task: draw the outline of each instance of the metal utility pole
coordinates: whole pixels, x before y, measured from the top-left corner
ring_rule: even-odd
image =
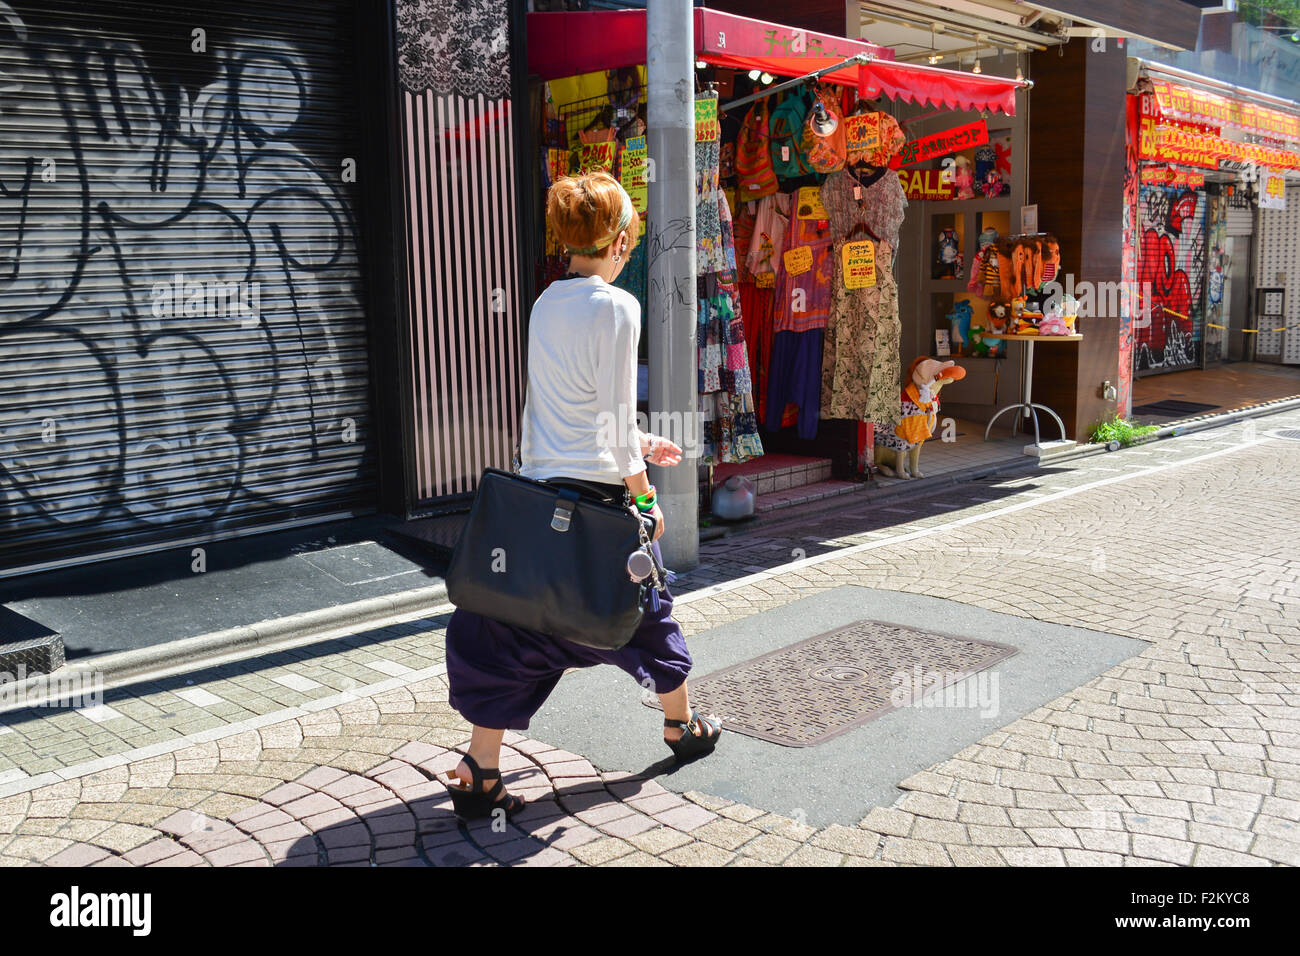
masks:
[[[698,565],[698,460],[702,445],[697,407],[696,191],[695,187],[694,72],[693,10],[691,0],[658,0],[647,4],[647,147],[652,166],[648,202],[648,334],[650,431],[666,436],[684,448],[682,463],[669,469],[651,465],[651,473],[667,528],[659,543],[667,566],[684,570]]]

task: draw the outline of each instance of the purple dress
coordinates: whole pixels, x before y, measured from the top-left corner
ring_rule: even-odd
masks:
[[[672,692],[685,681],[693,663],[680,627],[672,618],[672,596],[661,591],[659,611],[645,610],[642,622],[631,641],[618,651],[601,650],[511,626],[459,609],[454,612],[446,629],[446,663],[450,688],[449,703],[471,724],[492,729],[525,730],[567,669],[610,663],[627,672],[643,687],[657,694]],[[661,560],[657,542],[651,546]]]

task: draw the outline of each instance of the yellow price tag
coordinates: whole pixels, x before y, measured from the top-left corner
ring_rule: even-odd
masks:
[[[794,276],[800,275],[811,270],[813,262],[812,248],[808,246],[800,246],[784,252],[783,263],[789,275]]]
[[[847,289],[872,288],[877,284],[875,250],[875,244],[869,240],[843,243],[842,252],[842,270],[844,285]]]
[[[797,198],[797,214],[799,219],[814,220],[825,220],[829,218],[828,214],[820,198],[820,187],[816,186],[799,187]]]
[[[761,272],[754,275],[756,288],[775,288],[775,274],[771,272]]]
[[[720,124],[718,118],[718,97],[702,97],[695,100],[695,129],[697,142],[712,142],[720,139]]]

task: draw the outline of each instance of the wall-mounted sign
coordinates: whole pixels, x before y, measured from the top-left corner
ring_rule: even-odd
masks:
[[[899,169],[897,174],[906,196],[910,200],[948,200],[954,197],[954,186],[952,182],[944,179],[943,170],[937,169]]]
[[[1263,170],[1260,177],[1258,206],[1262,209],[1282,210],[1286,208],[1286,181],[1283,175],[1273,170]]]
[[[1033,204],[1020,207],[1020,230],[1021,234],[1028,235],[1036,234],[1039,230],[1038,223],[1038,204]]]
[[[911,165],[988,143],[989,139],[987,125],[982,119],[971,123],[905,143],[899,154],[890,161],[891,168],[898,168]]]

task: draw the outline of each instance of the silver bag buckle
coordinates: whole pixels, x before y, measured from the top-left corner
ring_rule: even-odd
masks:
[[[557,500],[550,525],[552,529],[561,532],[567,532],[570,528],[572,517],[578,498],[577,493],[563,492]]]

